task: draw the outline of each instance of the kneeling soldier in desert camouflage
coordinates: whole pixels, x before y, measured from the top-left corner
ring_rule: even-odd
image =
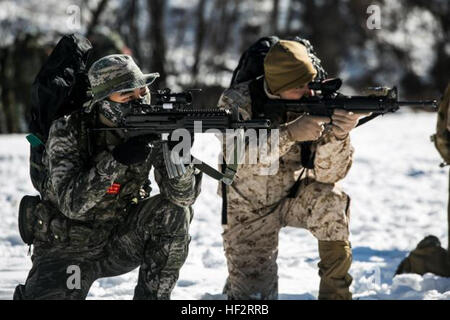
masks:
[[[101,127],[115,127],[124,110],[130,107],[129,101],[139,99],[149,102],[150,94],[147,87],[159,74],[143,74],[129,55],[112,55],[102,58],[93,64],[88,73],[93,93],[93,100],[88,110],[80,110],[53,122],[47,142],[44,163],[48,171],[48,177],[36,213],[40,218],[33,227],[35,231],[33,265],[25,284],[17,286],[14,299],[84,299],[94,281],[100,278],[121,275],[140,266],[138,282],[134,292],[134,299],[169,299],[178,278],[179,271],[187,256],[189,239],[188,230],[193,212],[191,207],[199,193],[200,177],[196,177],[192,167],[188,166],[185,174],[178,178],[168,179],[163,162],[160,144],[156,141],[152,146],[144,137],[125,139],[117,131],[103,131],[87,139],[86,128],[94,126]],[[150,198],[149,172],[153,165],[155,172],[155,178],[160,188],[160,194]],[[76,276],[80,276],[79,287],[71,275]]]
[[[227,188],[226,197],[227,223],[224,227],[223,239],[229,274],[224,291],[230,299],[278,299],[277,257],[279,232],[282,227],[288,226],[307,229],[317,238],[320,258],[319,268],[320,282],[319,299],[351,299],[352,295],[349,289],[352,279],[348,272],[353,260],[349,240],[350,197],[337,186],[337,182],[345,177],[351,167],[353,149],[350,143],[349,133],[356,125],[361,116],[337,109],[331,118],[303,115],[286,115],[286,120],[279,126],[279,153],[276,157],[280,167],[275,175],[260,175],[263,164],[239,164],[234,184]],[[245,120],[259,117],[254,113],[269,99],[297,99],[310,94],[308,83],[314,79],[317,73],[307,53],[306,47],[295,41],[280,40],[270,49],[264,61],[264,77],[238,84],[225,91],[218,102],[221,108],[238,110]],[[306,153],[312,155],[313,162],[305,176],[300,179],[292,196],[292,191],[305,165],[301,160]],[[254,151],[247,145],[245,151],[245,156]]]

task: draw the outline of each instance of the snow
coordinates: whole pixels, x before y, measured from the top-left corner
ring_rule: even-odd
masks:
[[[344,190],[352,197],[351,212],[351,225],[354,260],[351,270],[353,278],[352,290],[356,299],[450,299],[450,279],[428,274],[422,276],[410,274],[393,277],[397,265],[421,239],[429,234],[437,235],[443,244],[447,244],[447,227],[446,214],[448,170],[439,167],[440,157],[428,137],[435,131],[436,114],[404,112],[377,119],[353,131],[352,136],[355,153],[353,166],[349,174],[342,183]],[[190,231],[192,238],[188,259],[182,269],[178,283],[172,294],[172,299],[225,299],[222,290],[227,274],[226,261],[224,257],[221,236],[220,214],[221,202],[216,193],[217,182],[205,175],[203,182],[202,191],[194,207],[195,215]],[[35,194],[28,175],[28,145],[23,135],[0,135],[0,205],[2,209],[2,223],[0,227],[0,299],[11,299],[15,285],[24,282],[31,265],[30,259],[27,255],[28,248],[21,242],[16,221],[19,202],[24,194]],[[279,267],[279,299],[316,299],[319,286],[317,241],[305,230],[286,228],[281,231],[278,263]],[[119,277],[100,279],[93,284],[88,299],[131,299],[137,278],[137,270]],[[214,135],[197,135],[193,153],[211,165],[215,165],[220,148]]]

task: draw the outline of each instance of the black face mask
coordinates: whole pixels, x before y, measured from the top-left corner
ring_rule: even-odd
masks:
[[[136,106],[143,104],[150,104],[150,94],[148,94],[141,98],[124,103],[120,103],[105,99],[99,102],[99,107],[98,109],[100,114],[102,115],[110,122],[115,126],[119,126],[122,122],[125,116]]]
[[[111,123],[115,126],[119,126],[123,120],[124,116],[131,110],[131,103],[120,103],[112,101],[106,99],[98,103],[100,104],[98,108],[99,114],[105,118]]]

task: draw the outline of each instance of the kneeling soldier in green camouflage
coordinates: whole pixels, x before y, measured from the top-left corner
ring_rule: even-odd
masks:
[[[179,271],[187,256],[189,240],[188,229],[193,213],[191,206],[199,194],[200,176],[196,176],[192,167],[188,166],[185,174],[178,178],[168,179],[159,142],[150,145],[148,139],[141,137],[126,139],[117,131],[102,131],[88,139],[87,128],[94,126],[112,127],[117,126],[117,122],[130,101],[140,99],[149,102],[150,96],[147,86],[157,78],[158,74],[143,74],[129,55],[110,55],[99,60],[93,64],[88,73],[93,95],[93,101],[86,110],[80,110],[53,122],[45,148],[43,162],[47,170],[47,179],[41,194],[42,200],[35,209],[36,225],[30,226],[34,231],[33,265],[25,284],[17,286],[13,299],[84,299],[94,281],[100,278],[121,275],[140,266],[138,282],[134,292],[134,299],[169,299],[179,275]],[[160,189],[160,194],[149,198],[150,184],[148,178],[152,165],[155,170],[155,177]]]

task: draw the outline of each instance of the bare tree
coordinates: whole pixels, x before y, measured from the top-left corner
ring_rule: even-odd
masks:
[[[165,11],[166,1],[162,0],[148,0],[148,7],[150,19],[149,32],[150,43],[151,47],[150,70],[153,72],[160,72],[160,77],[157,86],[161,87],[165,87],[166,75],[165,63],[166,59],[166,45],[164,25],[165,19]]]
[[[450,5],[449,1],[429,0],[428,1],[422,0],[414,0],[410,3],[420,8],[430,11],[439,23],[442,29],[442,37],[436,37],[437,41],[435,45],[436,59],[431,71],[433,79],[432,85],[442,93],[450,82],[448,74],[448,70],[450,70],[450,53],[448,49],[450,41],[450,18],[449,20]],[[450,237],[449,239],[449,245],[450,243]]]
[[[220,24],[220,34],[215,38],[216,42],[215,43],[215,47],[216,53],[221,53],[225,51],[229,45],[230,41],[230,36],[232,28],[239,19],[239,12],[241,1],[237,0],[232,1],[226,1],[227,6],[223,6],[221,15]]]
[[[129,45],[133,53],[137,60],[141,62],[142,57],[141,50],[139,43],[140,43],[140,38],[139,29],[137,26],[136,22],[139,16],[138,4],[138,0],[131,0],[128,12],[129,34],[127,41],[127,45]]]
[[[340,59],[344,57],[346,46],[346,36],[348,36],[345,32],[350,31],[345,29],[345,20],[339,9],[340,1],[336,0],[326,0],[319,2],[312,0],[306,0],[304,3],[304,9],[301,16],[304,26],[301,31],[300,35],[310,40],[319,55],[326,70],[331,76],[338,75]],[[300,30],[296,32],[300,33]]]
[[[279,5],[279,0],[273,0],[272,10],[270,19],[271,29],[273,34],[277,34],[278,32]]]
[[[301,0],[289,0],[287,8],[286,19],[283,32],[287,35],[291,35],[292,33],[292,25],[294,21],[300,17],[300,14]]]
[[[100,16],[105,9],[107,5],[109,0],[101,0],[99,4],[96,9],[92,12],[92,18],[88,26],[87,31],[87,36],[89,37],[92,33],[96,26],[99,24]]]
[[[237,37],[231,38],[232,31],[238,22],[239,24],[240,5],[242,1],[236,0],[224,1],[216,0],[209,16],[206,27],[208,31],[205,41],[208,45],[209,56],[204,62],[207,66],[219,71],[226,69],[221,58],[225,52],[229,51],[234,47],[234,43],[240,39]]]
[[[0,133],[8,133],[9,129],[7,126],[8,121],[7,120],[7,114],[8,98],[7,100],[8,94],[7,77],[6,72],[7,68],[6,67],[8,52],[8,48],[1,48],[0,51],[0,92],[1,96],[0,107]]]
[[[193,20],[192,14],[191,14],[189,9],[183,8],[177,8],[176,10],[172,9],[172,14],[178,17],[178,21],[175,25],[175,29],[176,33],[175,37],[175,43],[180,44],[184,42],[185,37],[188,26]]]
[[[197,19],[196,36],[195,40],[194,59],[194,63],[192,67],[192,77],[196,80],[198,74],[200,61],[201,61],[201,55],[203,48],[204,40],[205,36],[206,26],[204,15],[206,0],[199,0],[196,17]]]

